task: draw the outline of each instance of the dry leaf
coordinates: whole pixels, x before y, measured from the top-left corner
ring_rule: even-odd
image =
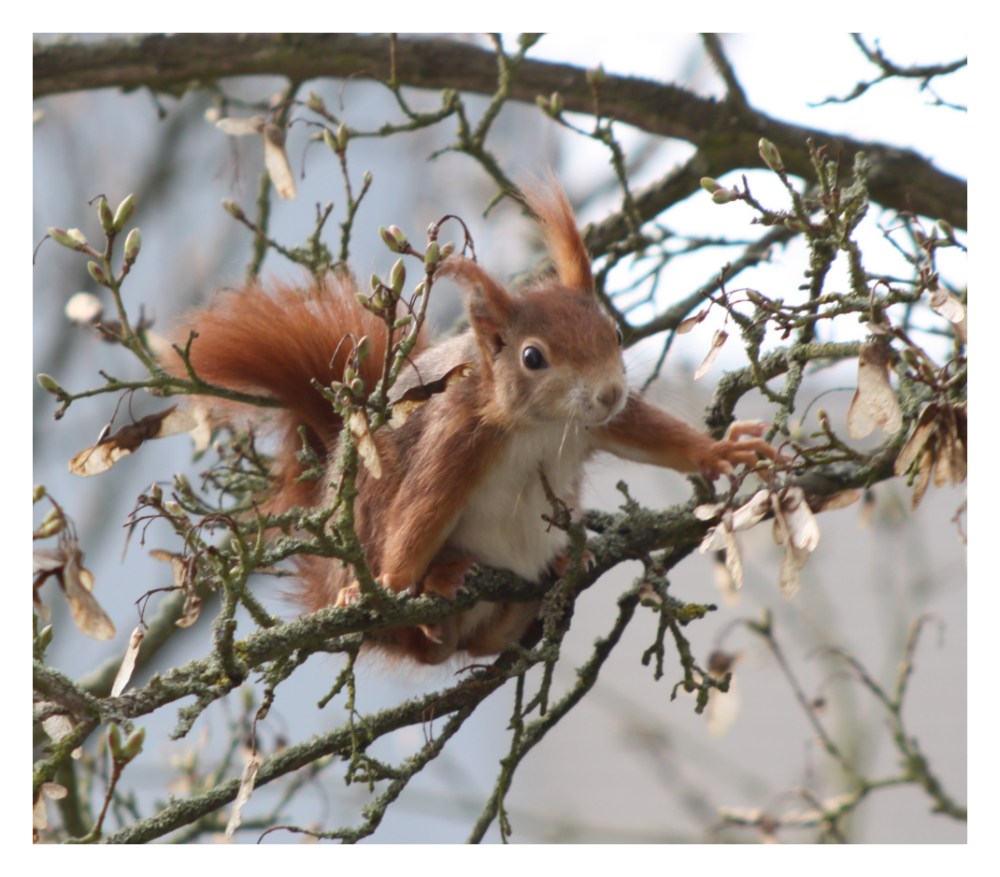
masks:
[[[70,609],[72,618],[79,629],[87,635],[100,640],[109,640],[115,636],[115,627],[107,615],[92,594],[94,583],[92,574],[82,566],[83,553],[78,548],[67,556],[60,578]]]
[[[779,576],[780,586],[784,596],[791,598],[800,588],[800,573],[812,551],[817,547],[819,540],[819,529],[801,488],[794,486],[772,494],[771,498],[774,515],[774,537],[776,542],[785,547]]]
[[[381,478],[382,472],[381,462],[375,442],[370,431],[370,427],[365,412],[361,409],[356,409],[348,416],[348,425],[355,440],[359,456],[373,478]]]
[[[939,286],[930,292],[930,305],[933,310],[943,317],[957,326],[960,324],[964,325],[966,318],[966,310],[959,298],[947,290]]]
[[[285,149],[285,131],[276,124],[267,124],[263,130],[264,153],[265,165],[275,189],[279,196],[284,199],[294,199],[296,195],[296,188],[293,173]]]
[[[742,588],[744,580],[744,570],[737,543],[730,526],[723,526],[723,531],[725,546],[725,566],[732,580],[733,587],[738,590]]]
[[[202,454],[210,447],[212,432],[212,420],[210,407],[203,403],[194,403],[189,407],[189,411],[195,421],[196,425],[190,432],[196,457]]]
[[[134,670],[140,647],[145,635],[145,626],[140,623],[131,633],[129,644],[113,683],[110,696],[115,697],[121,694],[130,680]]]
[[[452,368],[440,378],[409,388],[398,399],[393,402],[389,423],[392,428],[400,428],[414,412],[428,402],[433,396],[444,392],[450,387],[469,376],[474,371],[474,364],[470,362],[464,362]]]
[[[733,608],[739,605],[741,601],[741,592],[734,581],[726,564],[726,556],[724,551],[718,551],[713,554],[712,567],[716,586],[723,602],[728,608]]]
[[[727,572],[731,578],[733,587],[738,589],[742,587],[743,581],[743,567],[737,543],[733,534],[733,514],[727,510],[723,515],[722,521],[716,526],[708,530],[699,547],[701,553],[712,551],[724,553],[724,562]]]
[[[707,308],[700,311],[696,314],[686,318],[679,323],[675,330],[676,334],[685,334],[691,331],[694,327],[702,322],[709,313]]]
[[[797,548],[789,542],[786,546],[782,561],[779,578],[779,582],[782,593],[786,598],[792,598],[800,588],[800,573],[808,559],[809,553],[808,549],[801,549]]]
[[[862,494],[860,490],[849,489],[824,497],[818,499],[818,506],[814,511],[821,512],[835,510],[847,507],[855,503],[861,498]]]
[[[247,118],[226,117],[215,121],[215,126],[230,136],[243,136],[263,133],[266,122],[266,117],[259,115]]]
[[[242,822],[242,809],[249,800],[253,791],[256,778],[261,762],[260,756],[255,752],[250,757],[244,767],[237,795],[233,805],[233,809],[225,831],[225,836],[227,840],[231,838]]]
[[[175,621],[175,625],[180,628],[187,628],[194,624],[199,617],[203,601],[196,591],[194,579],[195,571],[195,563],[194,558],[157,549],[150,551],[150,556],[158,560],[171,562],[174,586],[186,593],[181,617]]]
[[[695,507],[693,513],[698,520],[705,521],[713,520],[719,517],[726,507],[726,503],[714,503],[710,504],[702,504]]]
[[[42,784],[33,807],[33,828],[36,832],[47,828],[47,818],[46,799],[58,800],[65,797],[68,793],[65,787],[57,783],[47,782]]]
[[[898,455],[894,467],[895,474],[900,476],[911,472],[914,491],[911,502],[914,509],[920,504],[933,474],[935,486],[941,486],[949,482],[955,484],[963,482],[967,476],[967,404],[961,403],[952,405],[934,402],[927,405],[920,414],[913,432]]]
[[[285,149],[285,131],[279,126],[267,121],[267,117],[259,115],[247,118],[236,118],[228,117],[215,121],[215,126],[230,136],[261,135],[263,141],[265,166],[276,191],[281,198],[291,199],[296,197],[296,188],[294,178]]]
[[[882,340],[872,340],[862,345],[859,357],[858,386],[847,415],[848,434],[855,439],[867,437],[877,426],[890,434],[897,432],[902,424],[902,413],[897,397],[889,382],[889,346]]]
[[[53,714],[42,720],[42,726],[43,730],[53,742],[57,742],[71,733],[75,727],[71,718],[64,714]],[[82,747],[77,747],[71,753],[71,758],[76,759],[82,758]],[[36,704],[37,708],[44,708],[50,704],[43,701]]]
[[[738,531],[748,529],[755,525],[769,512],[771,507],[770,498],[771,490],[761,489],[750,500],[733,513],[733,530]]]
[[[708,371],[729,336],[724,330],[719,329],[714,333],[710,349],[708,353],[693,375],[693,380],[698,380]]]
[[[706,711],[708,730],[714,737],[720,737],[726,732],[738,715],[740,699],[735,683],[735,677],[731,675],[728,690],[724,692],[715,688],[710,689]],[[709,676],[721,681],[733,668],[739,656],[717,650],[710,655],[708,671]]]
[[[98,443],[76,454],[69,462],[69,470],[76,475],[87,477],[105,472],[123,457],[133,453],[143,442],[193,430],[197,425],[195,418],[188,412],[174,406],[163,411],[143,417],[136,422],[123,427],[110,436],[102,436]]]
[[[785,518],[791,543],[796,548],[811,552],[817,547],[820,535],[818,525],[801,488],[796,486],[792,486],[782,491],[782,506],[785,513]]]
[[[913,432],[898,455],[894,465],[894,472],[898,477],[907,473],[931,436],[936,425],[939,409],[937,403],[930,403],[921,411]]]

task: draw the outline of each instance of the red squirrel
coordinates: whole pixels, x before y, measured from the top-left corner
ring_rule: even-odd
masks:
[[[397,428],[387,424],[373,433],[383,472],[377,479],[362,465],[356,481],[355,527],[372,573],[383,587],[395,592],[434,593],[453,599],[473,565],[503,568],[533,582],[566,564],[567,534],[542,519],[553,512],[540,473],[566,506],[578,509],[584,463],[600,450],[633,460],[714,477],[773,454],[758,424],[734,423],[723,440],[714,439],[645,400],[627,384],[619,329],[595,295],[589,258],[567,198],[555,183],[528,192],[524,202],[540,224],[556,274],[511,292],[470,259],[450,255],[437,269],[464,288],[469,329],[434,345],[421,333],[411,363],[391,390],[391,400],[468,362],[467,376],[433,395]],[[199,379],[235,390],[267,393],[284,406],[274,423],[284,438],[277,455],[271,510],[323,505],[336,478],[336,453],[342,422],[312,382],[342,381],[351,346],[344,338],[368,336],[372,345],[359,374],[370,391],[380,378],[387,336],[385,324],[362,306],[351,281],[340,278],[309,290],[249,288],[219,293],[208,306],[191,314],[182,329],[184,340],[194,333],[189,359]],[[439,664],[459,652],[474,656],[498,653],[519,640],[537,615],[540,604],[482,603],[437,624],[383,631],[374,644],[386,652],[428,664]],[[359,595],[352,571],[338,560],[312,557],[300,565],[299,603],[306,611],[353,602]],[[327,479],[299,482],[300,425],[314,450],[331,463]],[[184,374],[179,358],[169,370]]]

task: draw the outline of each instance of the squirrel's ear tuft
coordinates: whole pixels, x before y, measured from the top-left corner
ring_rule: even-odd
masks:
[[[534,216],[541,229],[561,283],[569,289],[591,292],[593,287],[590,259],[579,231],[572,208],[562,188],[553,177],[546,182],[538,182],[522,187],[524,203]]]

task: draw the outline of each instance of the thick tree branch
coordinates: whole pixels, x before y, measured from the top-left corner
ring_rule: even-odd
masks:
[[[601,88],[602,113],[653,134],[685,140],[699,147],[699,175],[717,176],[746,166],[746,157],[756,155],[756,141],[764,136],[779,148],[788,172],[807,177],[812,173],[806,142],[810,139],[844,155],[844,168],[850,167],[855,152],[864,151],[871,161],[870,192],[872,199],[888,208],[945,219],[957,228],[967,228],[967,182],[941,171],[917,152],[880,143],[866,143],[825,131],[786,124],[750,107],[704,98],[676,86],[639,78],[608,75]],[[389,78],[389,37],[351,34],[180,34],[84,41],[68,40],[36,46],[34,56],[34,97],[80,90],[110,87],[180,93],[207,81],[231,76],[280,75],[299,82],[321,77],[368,77],[384,81]],[[447,39],[407,39],[396,42],[395,71],[399,83],[419,88],[461,88],[466,92],[492,94],[496,88],[496,63],[493,51]],[[592,113],[594,96],[583,68],[525,59],[509,89],[510,97],[523,102],[558,91],[566,110]]]

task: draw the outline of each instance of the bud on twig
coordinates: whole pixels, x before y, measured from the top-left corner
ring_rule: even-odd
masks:
[[[109,724],[107,734],[107,738],[109,749],[113,759],[117,762],[121,762],[123,754],[121,730],[117,724]]]
[[[139,228],[133,228],[128,234],[125,241],[124,250],[124,258],[126,263],[130,265],[133,264],[139,253],[141,248],[141,233]]]
[[[232,216],[238,220],[245,220],[245,214],[241,207],[233,201],[229,199],[222,199],[222,207]]]
[[[37,375],[36,379],[40,386],[46,391],[55,395],[64,395],[66,391],[56,382],[54,378],[44,372]]]
[[[103,269],[95,261],[87,261],[87,267],[88,271],[91,276],[97,283],[105,286],[109,285],[108,279]]]
[[[134,211],[136,201],[134,194],[129,193],[119,205],[114,215],[113,222],[113,228],[115,232],[120,232]]]
[[[720,188],[712,193],[712,199],[715,204],[726,204],[740,199],[739,193],[734,189]]]
[[[389,285],[392,291],[394,298],[398,299],[402,292],[406,277],[406,272],[403,260],[399,258],[393,266],[390,273],[390,281]]]
[[[102,196],[99,200],[97,205],[99,219],[102,227],[105,233],[111,233],[114,229],[114,216],[111,211],[110,207],[106,198]]]
[[[397,225],[391,225],[388,227],[379,227],[379,233],[383,241],[391,251],[399,253],[405,252],[408,246],[408,242],[405,234]]]
[[[78,251],[85,249],[88,245],[86,238],[79,229],[72,229],[66,230],[56,227],[49,227],[47,231],[49,236],[59,244],[68,248]]]
[[[136,757],[142,750],[145,734],[145,728],[138,728],[129,735],[124,743],[123,754],[125,760],[130,761]]]
[[[326,113],[325,103],[315,91],[310,91],[306,103],[307,108],[318,113]]]
[[[765,138],[760,138],[758,145],[759,153],[764,161],[772,171],[781,174],[785,169],[779,152],[776,146],[770,141]]]

